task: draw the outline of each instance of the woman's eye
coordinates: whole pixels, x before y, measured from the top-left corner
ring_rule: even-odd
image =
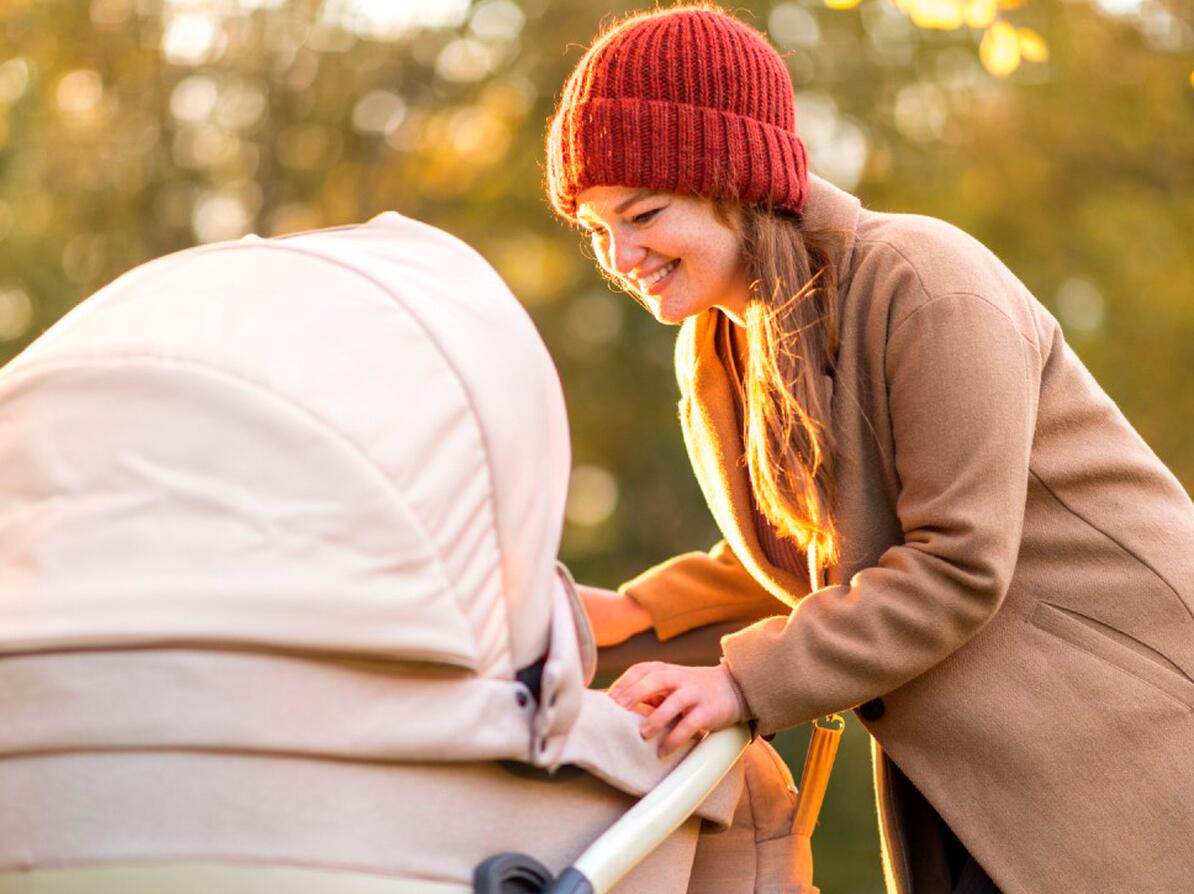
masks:
[[[636,224],[644,224],[649,222],[663,209],[657,208],[646,211],[634,216],[631,220]]]

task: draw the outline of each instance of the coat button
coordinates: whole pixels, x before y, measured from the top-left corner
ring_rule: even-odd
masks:
[[[876,698],[859,705],[858,712],[863,721],[874,722],[879,720],[885,715],[885,704],[881,698]]]

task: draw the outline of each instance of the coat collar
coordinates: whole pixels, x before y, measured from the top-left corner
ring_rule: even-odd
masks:
[[[718,310],[710,310],[684,323],[677,350],[678,372],[685,392],[680,411],[692,465],[717,524],[744,566],[775,596],[790,605],[811,586],[801,569],[783,569],[769,563],[760,543],[754,521],[753,501],[733,394],[734,384],[720,357],[716,346],[720,328],[733,324]],[[856,197],[811,174],[809,198],[803,213],[804,226],[811,230],[832,230],[842,237],[833,241],[830,259],[839,272],[839,283],[847,282],[862,205]]]
[[[862,207],[859,199],[819,177],[809,174],[809,197],[802,214],[803,227],[809,230],[827,230],[839,233],[841,238],[835,242],[829,257],[839,274],[839,283],[846,283],[851,269]]]

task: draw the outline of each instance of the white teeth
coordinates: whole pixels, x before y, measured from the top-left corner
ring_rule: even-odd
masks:
[[[673,271],[680,261],[678,259],[671,262],[664,267],[640,281],[643,286],[649,287],[656,283]]]

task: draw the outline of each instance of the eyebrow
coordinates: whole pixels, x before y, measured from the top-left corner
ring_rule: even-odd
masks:
[[[644,189],[637,192],[633,195],[617,206],[614,210],[616,214],[622,214],[631,206],[636,202],[643,198],[656,194],[656,190]]]

